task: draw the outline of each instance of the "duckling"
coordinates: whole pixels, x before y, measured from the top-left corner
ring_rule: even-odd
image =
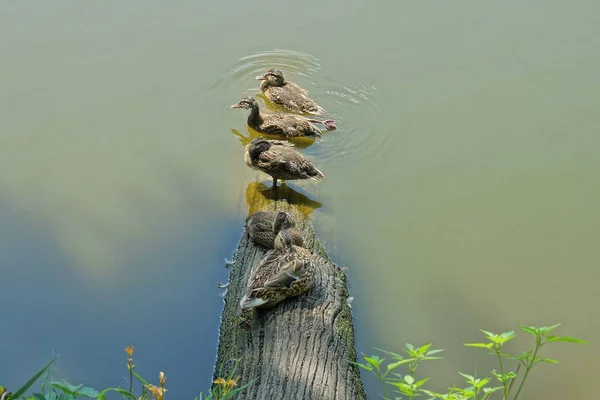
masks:
[[[310,179],[317,181],[322,181],[325,177],[323,173],[313,166],[313,164],[302,156],[299,152],[294,149],[294,145],[288,142],[275,140],[269,140],[259,137],[252,140],[245,148],[245,162],[251,168],[259,170],[271,176],[273,180],[273,184],[271,188],[267,188],[266,190],[276,189],[278,179],[285,180]]]
[[[317,115],[323,115],[326,111],[309,97],[307,91],[295,83],[285,81],[282,71],[278,69],[270,69],[263,75],[255,77],[261,81],[259,88],[268,99],[274,103],[278,104],[293,112]]]
[[[322,121],[315,119],[311,119],[298,115],[275,113],[261,113],[259,107],[258,102],[253,98],[248,96],[243,98],[237,103],[231,106],[231,108],[242,108],[250,110],[247,122],[248,126],[261,133],[276,135],[287,137],[322,137],[322,131],[314,124],[318,123],[323,125],[327,131],[336,130],[335,120],[328,120]]]
[[[270,308],[289,297],[296,296],[307,291],[314,282],[315,265],[313,256],[307,249],[293,245],[293,237],[287,228],[280,231],[276,239],[276,248],[268,253],[252,268],[247,286],[247,292],[240,301],[240,307],[245,308]]]
[[[295,227],[295,222],[291,213],[282,211],[278,212],[264,211],[259,211],[246,217],[246,230],[254,243],[269,249],[273,249],[276,236],[283,229],[287,229],[291,232],[293,240],[293,244],[300,247],[305,247],[302,235]]]

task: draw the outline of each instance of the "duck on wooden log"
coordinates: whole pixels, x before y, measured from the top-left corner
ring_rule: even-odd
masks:
[[[248,285],[252,268],[266,256],[266,250],[253,242],[247,230],[242,235],[230,267],[230,277],[222,316],[215,374],[226,374],[238,359],[239,384],[252,383],[236,398],[247,400],[360,400],[366,398],[358,369],[353,363],[356,359],[351,311],[348,301],[349,295],[344,271],[331,261],[316,237],[311,223],[303,212],[312,212],[316,203],[287,187],[285,193],[289,198],[273,200],[269,193],[256,190],[253,185],[253,190],[247,192],[248,207],[253,213],[259,211],[275,212],[284,211],[290,213],[296,221],[295,228],[302,234],[307,253],[311,254],[314,267],[313,282],[303,293],[285,299],[267,309],[245,309],[240,306],[240,302],[248,293]],[[285,276],[280,276],[282,282],[294,282],[296,270]],[[305,201],[310,205],[295,203],[289,199]],[[283,247],[289,246],[291,237],[286,237]]]

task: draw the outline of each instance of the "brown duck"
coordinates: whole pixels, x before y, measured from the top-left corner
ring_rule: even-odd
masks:
[[[296,84],[285,80],[282,71],[278,69],[270,69],[263,75],[255,77],[261,81],[259,88],[270,101],[283,107],[293,112],[317,115],[323,115],[326,111],[308,96],[308,91]]]
[[[299,152],[295,150],[293,144],[285,141],[273,140],[269,140],[259,137],[252,140],[245,148],[245,162],[251,168],[259,170],[271,176],[273,180],[273,186],[267,190],[277,188],[277,179],[287,180],[311,179],[317,181],[322,181],[325,177],[322,172],[315,168],[311,162],[303,157]]]
[[[318,123],[323,125],[327,131],[336,130],[335,120],[328,120],[322,121],[315,119],[310,119],[299,115],[276,113],[261,113],[259,107],[258,102],[253,97],[244,97],[237,103],[231,106],[231,108],[242,108],[251,110],[246,123],[255,130],[262,133],[287,137],[321,137],[322,131],[314,124]]]
[[[275,240],[275,249],[270,251],[258,262],[252,268],[247,285],[247,291],[239,303],[242,308],[270,308],[289,297],[296,296],[305,292],[311,287],[314,281],[315,265],[313,254],[305,248],[294,246],[292,236],[288,229],[282,229]]]
[[[293,243],[295,246],[305,247],[303,238],[301,234],[295,227],[295,222],[293,216],[289,212],[281,211],[277,212],[269,211],[259,211],[252,214],[246,218],[246,229],[253,243],[269,249],[273,249],[276,236],[283,229],[288,229],[292,235]]]

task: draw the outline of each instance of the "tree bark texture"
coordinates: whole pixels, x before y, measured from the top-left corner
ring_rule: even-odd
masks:
[[[356,362],[356,354],[351,311],[348,301],[349,295],[344,271],[330,260],[317,238],[307,215],[320,205],[312,200],[303,199],[301,194],[286,187],[278,188],[276,193],[264,194],[255,190],[263,184],[250,184],[245,197],[251,213],[260,210],[284,210],[292,212],[296,220],[296,226],[303,234],[307,248],[314,251],[316,258],[315,282],[307,292],[297,297],[287,299],[268,310],[241,311],[239,303],[245,292],[250,269],[265,255],[265,250],[253,244],[245,230],[239,242],[230,271],[229,280],[221,322],[215,377],[225,376],[234,364],[234,360],[239,359],[237,374],[239,378],[238,386],[253,381],[245,391],[238,395],[238,399],[255,400],[358,400],[366,398],[358,369],[352,362]]]

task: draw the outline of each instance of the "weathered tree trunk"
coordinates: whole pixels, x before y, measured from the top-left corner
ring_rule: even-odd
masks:
[[[239,386],[251,381],[253,383],[237,398],[249,400],[334,400],[339,399],[358,400],[366,398],[358,370],[351,362],[356,361],[356,355],[351,310],[348,304],[348,292],[345,273],[331,261],[315,236],[314,231],[306,215],[320,203],[297,199],[304,196],[286,187],[278,189],[277,197],[285,196],[287,201],[273,201],[270,194],[263,194],[256,191],[257,184],[251,184],[246,195],[250,213],[259,210],[287,210],[294,214],[299,229],[303,232],[306,245],[318,255],[315,282],[308,292],[297,297],[288,299],[271,309],[242,313],[239,303],[245,292],[250,269],[266,252],[253,244],[245,231],[240,241],[230,270],[229,285],[225,299],[225,307],[222,315],[215,376],[225,374],[236,359],[241,359],[238,366]]]

